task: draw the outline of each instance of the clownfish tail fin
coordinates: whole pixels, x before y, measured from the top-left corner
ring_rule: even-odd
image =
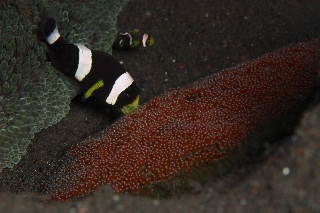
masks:
[[[44,13],[41,24],[41,32],[43,36],[49,45],[51,45],[53,44],[61,37],[59,33],[57,24],[58,16],[58,10],[57,10],[53,8],[47,8]]]

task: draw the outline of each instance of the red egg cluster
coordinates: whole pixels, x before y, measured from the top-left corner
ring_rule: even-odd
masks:
[[[265,124],[279,117],[298,106],[313,89],[315,77],[318,75],[320,62],[320,40],[315,40],[310,42],[287,47],[266,55],[251,62],[245,63],[233,68],[225,70],[186,87],[170,91],[150,101],[128,116],[122,118],[97,136],[91,137],[73,147],[69,154],[70,162],[63,166],[47,187],[48,191],[54,200],[65,200],[86,195],[94,191],[101,185],[110,184],[116,192],[139,192],[142,188],[152,184],[166,181],[173,177],[191,170],[202,165],[221,160],[229,153],[241,145],[247,137],[262,129]]]

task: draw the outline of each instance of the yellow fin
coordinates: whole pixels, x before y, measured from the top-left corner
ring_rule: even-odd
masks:
[[[103,80],[99,80],[86,91],[82,98],[82,101],[86,100],[88,98],[92,95],[93,92],[100,88],[104,86],[104,84]]]
[[[139,104],[139,96],[137,96],[135,100],[131,103],[121,108],[121,110],[124,115],[128,115],[129,114],[137,108],[138,108]]]

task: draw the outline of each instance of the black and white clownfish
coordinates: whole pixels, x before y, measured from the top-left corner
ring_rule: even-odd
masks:
[[[147,33],[143,33],[142,35],[138,29],[134,29],[134,30],[127,32],[122,33],[118,33],[118,34],[114,43],[112,47],[115,49],[125,49],[136,48],[140,46],[146,47],[151,46],[154,44],[154,38],[148,34]]]
[[[82,44],[71,44],[66,42],[59,33],[57,23],[57,16],[55,11],[47,12],[46,13],[41,25],[41,32],[48,44],[50,50],[48,53],[49,59],[53,65],[64,71],[68,75],[74,76],[80,83],[80,95],[82,95],[82,101],[91,101],[95,104],[100,105],[112,105],[116,110],[120,110],[124,114],[128,114],[138,107],[139,103],[139,89],[130,74],[122,67],[118,61],[109,54],[102,51],[95,50],[91,50]]]

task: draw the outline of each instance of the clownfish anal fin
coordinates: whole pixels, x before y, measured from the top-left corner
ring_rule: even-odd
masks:
[[[103,80],[99,80],[94,84],[93,84],[90,88],[86,90],[81,99],[81,101],[84,101],[91,97],[94,92],[96,92],[96,91],[104,86],[104,82]]]

